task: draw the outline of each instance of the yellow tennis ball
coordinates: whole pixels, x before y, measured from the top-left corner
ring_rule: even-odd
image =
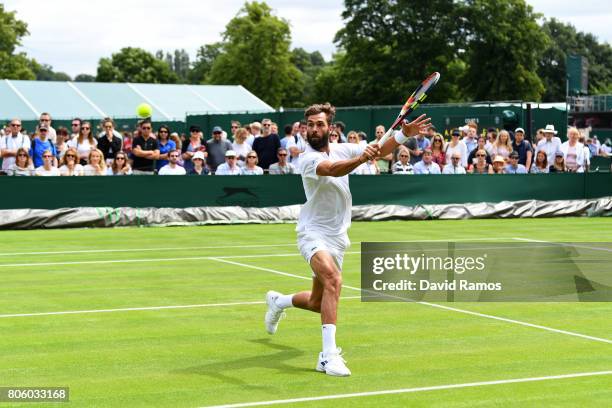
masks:
[[[152,115],[152,108],[149,104],[145,103],[142,103],[137,107],[136,111],[138,116],[142,118],[150,118]]]

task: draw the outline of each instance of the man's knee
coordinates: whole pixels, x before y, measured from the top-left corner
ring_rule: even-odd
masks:
[[[323,283],[324,291],[331,292],[339,295],[342,284],[342,278],[338,272],[334,271],[332,273],[326,274],[323,279]]]

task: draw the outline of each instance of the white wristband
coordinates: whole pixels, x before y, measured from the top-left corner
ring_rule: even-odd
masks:
[[[394,136],[395,141],[399,144],[404,144],[409,138],[405,136],[401,130],[399,131],[397,131]]]

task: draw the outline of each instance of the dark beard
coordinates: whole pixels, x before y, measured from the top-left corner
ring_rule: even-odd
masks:
[[[315,134],[317,133],[307,133],[307,140],[309,144],[314,150],[321,151],[327,147],[329,143],[329,132],[327,132],[320,138]]]

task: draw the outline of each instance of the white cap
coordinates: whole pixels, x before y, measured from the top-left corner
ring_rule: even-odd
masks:
[[[557,134],[557,132],[552,124],[548,124],[543,131],[545,133],[550,133]]]
[[[524,134],[525,132],[523,128],[519,127],[515,129],[514,133],[521,132]]]
[[[193,155],[192,160],[196,159],[200,159],[204,161],[205,161],[205,157],[203,152],[202,151],[198,151]]]
[[[225,157],[235,157],[237,156],[236,152],[232,150],[228,150],[227,152],[226,150]]]

